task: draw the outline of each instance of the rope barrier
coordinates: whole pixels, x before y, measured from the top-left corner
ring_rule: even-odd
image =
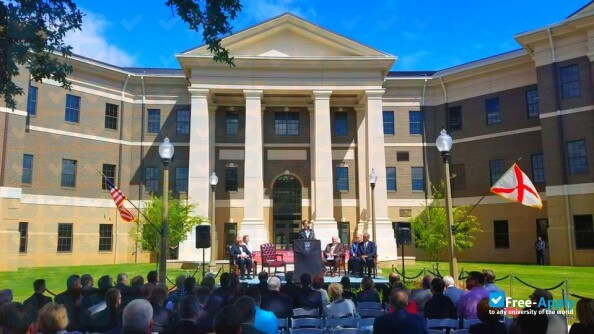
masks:
[[[512,275],[510,274],[506,276],[498,279],[495,279],[495,281],[501,281],[507,279]]]
[[[420,271],[417,275],[413,277],[409,277],[405,276],[399,271],[397,270],[399,269],[395,268],[396,272],[402,277],[405,279],[406,279],[410,280],[415,279],[421,276],[422,274],[423,276],[424,270]]]
[[[534,289],[542,289],[527,283],[516,276],[514,276],[515,279],[521,283],[525,285]],[[547,291],[556,289],[565,284],[565,281],[563,281],[561,282],[555,286],[550,288],[546,288],[542,290],[547,290]]]
[[[426,271],[435,277],[442,278],[442,276],[440,274],[432,272],[433,271],[428,270]]]
[[[570,293],[568,292],[567,294],[570,296],[580,299],[592,299],[592,298],[579,295]]]

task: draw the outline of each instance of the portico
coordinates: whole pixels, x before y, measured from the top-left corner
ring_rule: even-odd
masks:
[[[212,170],[228,182],[218,187],[216,196],[217,220],[211,229],[218,241],[217,258],[224,259],[225,224],[237,224],[237,235],[250,234],[253,249],[258,249],[261,243],[275,242],[274,184],[280,175],[292,175],[300,184],[300,212],[294,212],[294,217],[313,220],[317,238],[325,244],[338,233],[338,223],[349,223],[350,237],[355,233],[371,232],[369,193],[367,176],[373,167],[379,177],[375,191],[375,206],[379,260],[396,260],[396,249],[391,222],[388,218],[382,116],[383,77],[395,61],[393,57],[322,29],[291,15],[287,14],[224,39],[223,43],[235,57],[235,68],[213,62],[205,46],[176,55],[190,82],[191,117],[188,198],[198,204],[197,213],[207,217],[211,199],[208,184],[208,177]],[[179,260],[197,260],[202,253],[194,248],[194,234],[180,245]],[[335,136],[335,126],[346,126],[344,135]]]

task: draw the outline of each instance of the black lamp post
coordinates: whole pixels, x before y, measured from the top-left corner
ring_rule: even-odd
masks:
[[[211,200],[211,227],[212,231],[211,236],[211,267],[215,265],[215,262],[217,258],[217,232],[216,221],[215,216],[216,218],[215,194],[216,187],[218,183],[218,177],[214,171],[210,175],[209,181],[211,188],[212,199]]]
[[[377,245],[376,226],[374,198],[374,190],[377,180],[377,176],[373,168],[371,172],[369,175],[369,181],[371,189],[371,205],[372,227],[372,231],[373,239],[372,239]]]
[[[169,138],[166,137],[163,142],[159,146],[159,154],[164,167],[163,173],[162,206],[163,204],[162,213],[162,224],[159,267],[159,282],[166,282],[166,265],[168,249],[168,235],[169,231],[168,222],[168,212],[169,178],[169,166],[174,153],[174,147],[170,142]]]

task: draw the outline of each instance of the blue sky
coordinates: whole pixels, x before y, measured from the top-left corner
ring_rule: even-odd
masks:
[[[368,6],[362,8],[360,1],[279,0],[242,0],[244,8],[233,23],[235,32],[286,12],[291,12],[320,26],[382,51],[392,54],[399,58],[392,70],[439,70],[520,48],[513,36],[518,33],[543,27],[560,21],[587,3],[583,0],[450,1],[428,0],[406,1],[393,0],[385,1],[381,0],[365,2]],[[179,68],[174,54],[202,44],[201,34],[192,31],[164,5],[165,0],[153,1],[77,0],[78,6],[87,14],[83,22],[83,30],[67,36],[67,41],[72,44],[76,53],[121,66]]]

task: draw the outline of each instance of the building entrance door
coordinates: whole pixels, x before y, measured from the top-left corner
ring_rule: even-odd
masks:
[[[302,206],[301,193],[301,185],[298,179],[290,175],[283,175],[274,182],[273,189],[273,223],[274,243],[277,249],[292,249],[293,240],[297,238],[299,233],[300,227]]]

